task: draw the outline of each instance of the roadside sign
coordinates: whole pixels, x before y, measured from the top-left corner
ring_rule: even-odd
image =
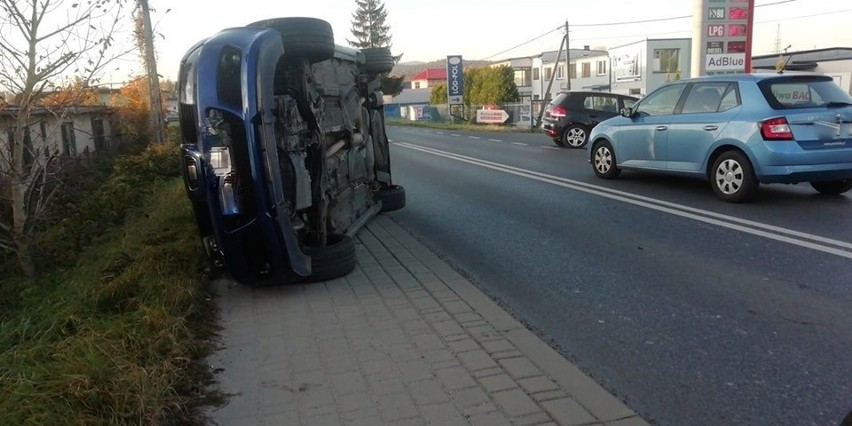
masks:
[[[463,96],[464,94],[464,85],[463,60],[461,55],[451,55],[447,57],[447,75],[448,81],[447,85],[448,95],[448,101],[449,105],[460,105],[464,104]]]
[[[693,0],[695,6],[693,39],[692,50],[693,54],[691,72],[691,76],[751,72],[751,57],[754,21],[754,7],[755,0]]]
[[[504,110],[489,110],[481,109],[477,111],[477,123],[500,124],[505,122],[509,117],[508,113]]]

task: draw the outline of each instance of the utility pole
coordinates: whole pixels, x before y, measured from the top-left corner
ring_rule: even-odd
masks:
[[[149,119],[150,125],[154,132],[155,141],[162,143],[166,141],[162,102],[159,84],[153,40],[153,32],[150,17],[150,13],[148,4],[148,0],[139,0],[139,5],[141,10],[143,23],[143,30],[144,50],[143,54],[148,78],[149,90],[150,115]]]
[[[565,35],[566,57],[566,84],[567,90],[571,90],[571,79],[570,75],[571,67],[570,46],[569,33],[569,24],[567,19],[565,22]]]

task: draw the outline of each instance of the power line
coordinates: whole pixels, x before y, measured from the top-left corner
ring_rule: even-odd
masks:
[[[513,50],[533,42],[546,36],[554,32],[561,30],[564,26],[559,26],[547,32],[536,37],[511,48],[504,50],[489,56],[481,59],[482,60],[487,60],[502,54]]]
[[[611,26],[618,25],[641,24],[646,23],[668,21],[690,18],[694,15],[683,15],[681,16],[670,17],[664,18],[650,19],[631,21],[603,23],[591,24],[572,24],[571,27],[590,27]],[[756,8],[776,5],[793,2],[798,0],[782,0],[771,3],[768,3],[759,5],[755,5]]]
[[[684,19],[694,17],[691,15],[678,16],[662,18],[631,21],[603,23],[591,24],[572,24],[571,27],[594,27],[637,24],[668,21]],[[512,47],[496,53],[479,60],[487,60],[524,46],[562,29],[561,25],[547,32],[529,40]],[[769,3],[755,5],[755,8],[771,6],[794,2],[799,0],[780,0]],[[687,31],[675,31],[666,33],[646,34],[644,35],[657,35],[679,33]],[[597,37],[594,39],[620,38],[631,37],[630,36],[617,36],[613,37]],[[839,13],[837,12],[829,12],[832,13]]]

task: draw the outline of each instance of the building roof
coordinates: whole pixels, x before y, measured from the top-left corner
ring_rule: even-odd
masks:
[[[409,89],[404,89],[404,90],[393,98],[390,104],[405,105],[423,105],[429,103],[432,88]]]
[[[590,57],[607,56],[609,52],[602,50],[580,49],[570,49],[570,59],[575,60]],[[543,64],[555,62],[558,51],[548,51],[542,53],[540,56]],[[560,56],[560,60],[564,60],[565,56],[564,51]]]
[[[425,70],[411,78],[411,80],[447,80],[447,73],[446,69],[440,68],[431,68]]]
[[[816,68],[819,62],[823,62],[845,60],[852,60],[852,48],[846,47],[835,47],[829,48],[792,52],[784,54],[772,54],[753,56],[752,63],[753,67],[759,69],[774,69],[780,57],[784,61],[787,63],[786,70],[812,70]]]

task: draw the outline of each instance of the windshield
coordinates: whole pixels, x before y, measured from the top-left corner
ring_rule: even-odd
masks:
[[[829,104],[840,103],[847,103],[852,104],[852,96],[844,92],[829,76],[790,76],[764,80],[758,83],[765,98],[773,109],[818,108],[830,106]]]

